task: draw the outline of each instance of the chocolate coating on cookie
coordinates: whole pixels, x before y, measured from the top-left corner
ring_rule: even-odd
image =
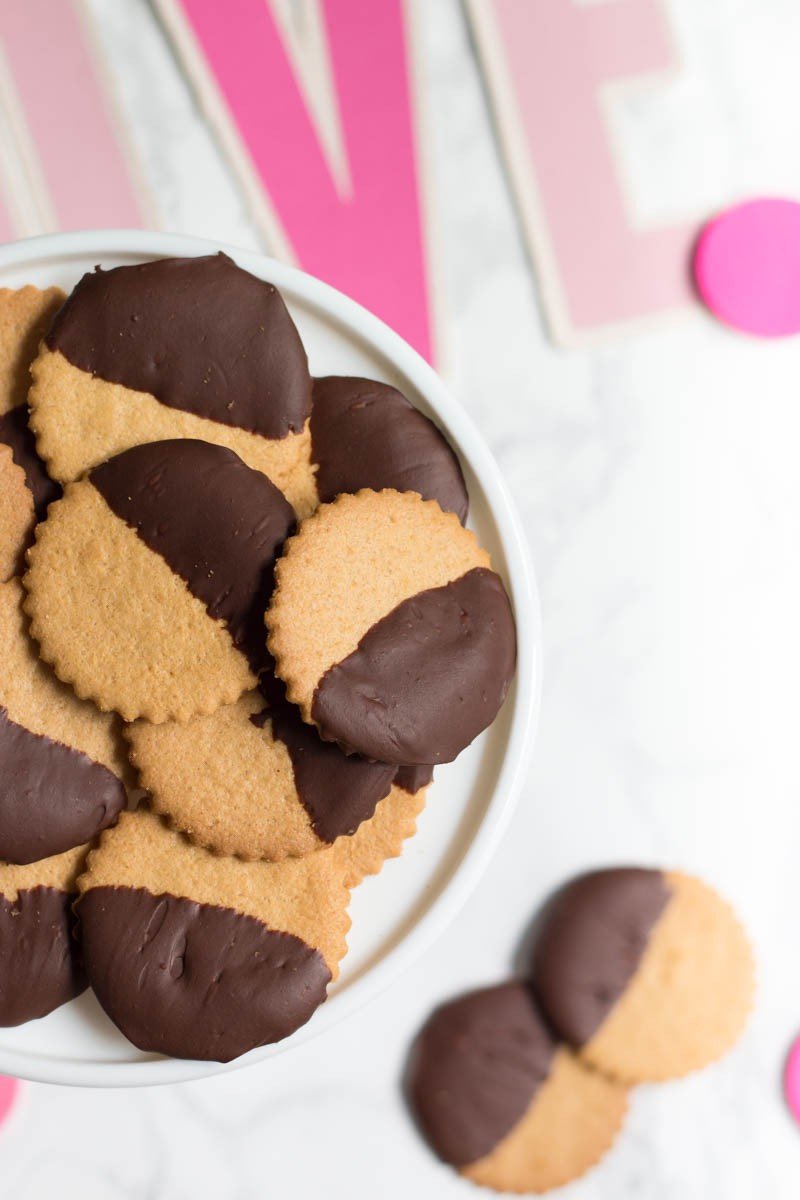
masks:
[[[87,973],[102,1006],[125,1035],[139,1048],[177,1057],[227,1062],[258,1046],[282,1040],[304,1024],[324,1000],[331,973],[321,954],[294,935],[269,929],[260,920],[228,908],[214,906],[171,895],[155,896],[143,888],[102,886],[84,893],[78,908]]]
[[[521,1119],[550,1073],[557,1045],[539,1015],[529,990],[521,983],[515,982],[472,992],[438,1009],[424,1026],[412,1053],[409,1075],[409,1098],[414,1114],[433,1149],[445,1161],[457,1167],[469,1166],[491,1152]]]
[[[352,835],[362,823],[373,816],[377,805],[390,791],[395,774],[394,766],[378,762],[372,762],[355,755],[347,755],[336,745],[324,742],[314,728],[303,722],[297,709],[286,701],[283,685],[272,675],[261,685],[269,706],[264,711],[250,718],[260,728],[269,718],[273,735],[286,746],[291,760],[297,794],[310,819],[313,830],[324,843],[332,844],[338,837]]]
[[[89,472],[89,478],[114,513],[134,529],[141,540],[156,553],[184,580],[192,594],[204,603],[211,617],[225,622],[235,646],[245,654],[255,670],[262,666],[266,652],[263,613],[272,591],[275,558],[295,522],[294,511],[277,488],[264,475],[248,467],[233,451],[198,440],[177,439],[135,446]]]
[[[61,487],[49,477],[44,464],[37,452],[34,436],[28,425],[28,411],[26,405],[21,405],[0,416],[0,441],[6,444],[10,447],[14,461],[24,472],[27,485],[32,495],[37,519],[41,520],[45,515],[48,505],[59,498],[62,493]]]
[[[534,949],[532,972],[534,988],[546,1015],[561,1037],[574,1047],[580,1048],[594,1036],[633,978],[645,952],[654,927],[669,901],[671,892],[662,871],[620,867],[589,873],[576,879],[557,894],[548,909]]]
[[[219,254],[205,257],[168,259],[85,274],[56,316],[45,344],[83,371],[140,392],[149,393],[166,406],[276,440],[301,430],[311,410],[311,384],[305,351],[296,328],[277,289],[238,267],[227,255]]]
[[[72,894],[48,887],[36,887],[20,891],[13,902],[0,894],[0,1026],[15,1026],[46,1015],[82,992],[87,985],[80,961],[79,945],[72,935]]]
[[[497,716],[515,669],[516,639],[512,610],[501,580],[491,569],[475,568],[447,585],[422,591],[399,605],[367,631],[354,652],[328,670],[315,688],[311,713],[323,736],[380,761],[406,765],[450,762]]]
[[[26,864],[58,854],[92,840],[98,832],[112,824],[126,803],[125,787],[114,773],[82,752],[46,737],[33,733],[10,719],[5,708],[0,705],[0,859],[14,864]]]
[[[396,389],[386,384],[362,378],[330,376],[314,380],[311,423],[312,457],[317,466],[316,481],[320,502],[330,502],[339,494],[367,488],[379,491],[385,488],[417,492],[425,499],[436,500],[443,510],[455,512],[462,524],[466,519],[469,501],[459,461],[441,431]]]

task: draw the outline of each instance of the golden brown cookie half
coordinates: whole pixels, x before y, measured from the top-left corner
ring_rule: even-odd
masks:
[[[86,986],[79,946],[73,935],[74,924],[72,906],[76,891],[76,879],[86,859],[86,847],[77,847],[57,856],[23,866],[0,863],[0,1026],[14,1026],[44,1016],[83,991]]]
[[[397,768],[346,755],[336,746],[322,741],[313,727],[304,723],[295,708],[287,703],[277,681],[265,678],[260,690],[246,694],[236,703],[185,724],[137,722],[127,728],[132,763],[138,771],[141,784],[151,795],[154,808],[194,841],[216,851],[249,859],[278,860],[310,854],[351,835],[376,812],[376,807],[389,792]]]
[[[311,382],[302,341],[277,289],[236,266],[224,253],[205,257],[163,260],[86,274],[61,309],[32,368],[31,423],[52,475],[62,482],[72,481],[90,468],[132,446],[166,439],[196,438],[227,447],[274,482],[300,512],[313,506],[313,475],[310,463],[308,421],[311,405]]]
[[[533,983],[545,1013],[558,1034],[579,1052],[582,1059],[610,1075],[632,1083],[676,1078],[716,1060],[734,1044],[743,1030],[753,1001],[754,977],[752,950],[730,906],[702,881],[678,872],[624,868],[594,872],[577,878],[557,895],[546,914],[533,956]]]
[[[246,466],[232,451],[200,441],[181,440],[140,445],[93,469],[85,479],[67,486],[64,497],[50,508],[47,520],[39,525],[25,578],[32,632],[45,659],[81,695],[127,719],[184,720],[232,702],[254,685],[266,655],[262,613],[271,591],[274,557],[294,522],[294,512],[277,488],[263,475]]]
[[[168,828],[157,816],[142,809],[122,815],[116,827],[103,835],[79,883],[81,895],[77,908],[87,974],[102,1006],[121,1031],[139,1048],[184,1058],[229,1061],[255,1047],[285,1038],[306,1022],[320,1004],[346,950],[349,894],[336,863],[329,851],[281,863],[249,863],[213,855]]]
[[[342,493],[354,493],[363,489],[409,491],[418,493],[425,499],[437,501],[443,510],[454,512],[463,524],[468,513],[468,495],[458,459],[441,431],[395,388],[380,382],[362,378],[330,376],[314,379],[311,423],[311,455],[315,468],[316,491],[320,502],[329,503]]]
[[[53,317],[65,296],[57,287],[43,290],[27,286],[18,290],[0,289],[0,579],[6,579],[18,569],[22,552],[30,542],[35,521],[44,517],[48,504],[60,495],[60,488],[48,476],[44,464],[37,454],[33,434],[28,425],[27,393],[30,380],[29,367]]]
[[[410,1104],[423,1134],[439,1157],[474,1182],[499,1191],[540,1193],[578,1178],[597,1162],[612,1145],[622,1125],[628,1105],[625,1088],[584,1066],[569,1049],[556,1041],[544,1023],[527,985],[512,982],[469,993],[437,1010],[423,1028],[412,1053],[408,1079]]]
[[[270,649],[290,699],[324,737],[366,757],[397,764],[434,764],[450,761],[496,718],[515,668],[516,644],[514,619],[504,586],[472,533],[462,528],[457,517],[413,493],[361,491],[320,507],[287,543],[276,569],[276,589],[266,617]]]
[[[14,579],[0,586],[0,699],[0,859],[15,863],[32,863],[83,844],[114,821],[127,801],[122,781],[126,767],[120,748],[117,719],[75,696],[38,658],[22,609],[23,591],[20,583]]]

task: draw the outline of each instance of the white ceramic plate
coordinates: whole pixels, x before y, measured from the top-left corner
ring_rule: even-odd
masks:
[[[442,933],[470,895],[500,840],[518,796],[535,730],[540,687],[540,612],[523,530],[497,466],[477,430],[428,365],[409,346],[374,316],[324,283],[263,256],[191,238],[162,234],[105,231],[40,237],[0,248],[0,286],[59,285],[68,292],[85,271],[167,256],[204,254],[224,249],[246,269],[278,285],[300,329],[314,374],[344,373],[379,378],[395,385],[443,428],[461,457],[471,499],[470,521],[508,587],[516,611],[519,658],[516,680],[498,720],[455,763],[439,769],[417,832],[400,859],[387,863],[379,877],[367,881],[353,894],[348,954],[328,999],[308,1024],[280,1044],[261,1048],[227,1065],[169,1059],[138,1051],[116,1031],[89,992],[41,1020],[13,1029],[0,1029],[0,1072],[44,1082],[105,1087],[158,1084],[192,1079],[247,1065],[286,1051],[323,1032],[386,987]]]

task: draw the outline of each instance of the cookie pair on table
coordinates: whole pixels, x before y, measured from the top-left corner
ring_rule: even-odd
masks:
[[[750,946],[730,906],[700,880],[681,873],[629,868],[592,872],[566,885],[544,912],[525,979],[473,992],[440,1008],[425,1025],[413,1050],[409,1073],[409,1099],[420,1128],[439,1157],[473,1181],[501,1191],[541,1193],[581,1176],[608,1151],[623,1125],[630,1086],[681,1077],[720,1058],[740,1036],[753,1000],[753,966]]]
[[[321,1003],[345,953],[350,891],[412,836],[436,764],[450,761],[495,719],[516,665],[514,621],[504,587],[464,522],[469,504],[460,463],[438,428],[389,385],[345,376],[312,379],[301,338],[277,290],[219,256],[165,261],[87,274],[53,316],[61,294],[8,293],[0,299],[15,315],[19,367],[32,358],[27,396],[17,369],[12,402],[50,490],[21,533],[0,524],[0,540],[14,566],[27,545],[23,582],[7,582],[7,623],[17,648],[0,672],[0,763],[6,768],[0,799],[0,888],[10,907],[6,933],[34,899],[58,908],[60,920],[36,924],[37,947],[53,962],[50,1009],[88,980],[112,1020],[139,1048],[181,1056],[225,1060],[292,1033]],[[148,799],[135,811],[124,811],[129,766]],[[0,944],[0,959],[23,970],[13,935]],[[14,1019],[40,1015],[49,1007],[33,1000]]]

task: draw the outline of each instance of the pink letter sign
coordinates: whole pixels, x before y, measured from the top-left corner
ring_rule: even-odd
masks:
[[[278,0],[156,0],[160,10],[214,125],[249,195],[256,215],[276,251],[354,297],[389,323],[427,357],[432,357],[431,304],[416,137],[408,26],[404,0],[310,0],[301,8],[306,26],[298,31],[292,24],[292,6]]]
[[[639,83],[657,81],[674,65],[672,48],[659,0],[469,0],[469,7],[524,224],[539,271],[544,301],[554,338],[566,344],[579,342],[610,328],[684,308],[693,302],[689,268],[694,225],[639,232],[632,228],[615,167],[614,156],[599,101],[602,86],[636,78]]]
[[[115,117],[102,66],[92,43],[81,0],[15,0],[0,4],[0,240],[39,233],[80,228],[142,225],[144,214],[132,173],[128,150]]]

